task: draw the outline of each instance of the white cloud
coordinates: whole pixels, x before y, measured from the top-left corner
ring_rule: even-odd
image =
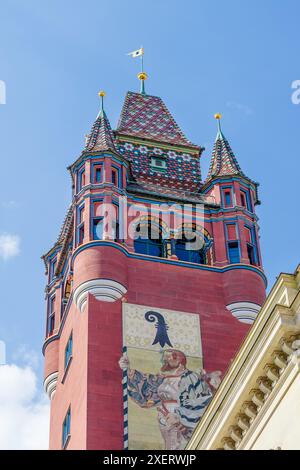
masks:
[[[49,435],[49,401],[45,394],[39,393],[37,387],[37,377],[31,366],[21,367],[13,364],[0,366],[0,450],[48,449]]]
[[[13,200],[7,200],[9,201],[4,201],[1,203],[1,207],[5,209],[14,209],[19,207],[20,205],[17,201]]]
[[[5,233],[4,234],[0,234],[0,257],[4,260],[6,260],[12,257],[17,256],[20,252],[20,238],[18,235],[14,235]]]
[[[241,103],[229,101],[226,104],[227,107],[241,112],[247,115],[251,115],[253,114],[253,110],[247,105]]]
[[[0,339],[0,366],[6,364],[6,345],[4,341]]]
[[[39,354],[34,350],[30,349],[27,344],[21,344],[13,354],[12,356],[13,362],[15,362],[19,364],[23,364],[30,367],[34,369],[37,369],[39,365],[40,361],[40,354]]]

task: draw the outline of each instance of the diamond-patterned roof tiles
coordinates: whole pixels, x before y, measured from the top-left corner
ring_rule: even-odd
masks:
[[[124,134],[173,144],[199,148],[199,147],[189,141],[185,136],[177,124],[164,103],[161,98],[154,96],[139,94],[141,93],[128,92],[125,100],[118,125],[117,132]]]
[[[214,146],[212,156],[211,162],[207,178],[207,181],[215,176],[232,175],[238,174],[242,176],[245,176],[241,169],[235,156],[231,148],[229,143],[220,130],[219,129],[217,136]]]
[[[108,119],[104,110],[101,110],[95,122],[94,123],[90,133],[87,138],[85,150],[87,151],[116,150],[115,145],[113,133]]]

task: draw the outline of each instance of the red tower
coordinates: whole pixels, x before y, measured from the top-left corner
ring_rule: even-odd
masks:
[[[207,180],[202,184],[199,160],[204,149],[190,142],[179,128],[161,98],[147,95],[142,87],[142,93],[127,92],[117,129],[113,132],[103,107],[104,92],[100,92],[102,106],[81,154],[69,168],[73,183],[73,198],[57,241],[53,247],[44,257],[48,278],[46,290],[47,314],[46,338],[43,349],[45,357],[45,388],[51,401],[50,449],[88,449],[176,449],[183,448],[218,386],[220,375],[224,373],[264,300],[266,281],[262,268],[255,205],[259,203],[256,184],[242,172],[228,142],[219,127]]]

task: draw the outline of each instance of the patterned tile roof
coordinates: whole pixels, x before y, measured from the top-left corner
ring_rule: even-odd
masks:
[[[57,270],[60,269],[67,250],[67,244],[72,236],[73,231],[74,217],[74,205],[75,204],[71,203],[68,209],[65,217],[58,237],[55,243],[51,249],[41,257],[44,261],[46,269],[47,268],[46,257],[56,248],[61,248]]]
[[[154,183],[140,180],[139,182],[130,181],[127,187],[128,192],[156,195],[164,199],[166,198],[170,199],[183,200],[191,202],[203,203],[205,197],[199,192],[191,192],[177,189],[177,188],[163,186],[155,184]]]
[[[61,244],[65,239],[70,229],[70,227],[73,223],[74,207],[73,203],[71,203],[68,209],[64,220],[56,243]]]
[[[161,98],[154,96],[146,95],[132,92],[128,92],[126,96],[118,125],[117,132],[128,135],[142,138],[152,140],[196,148],[200,148],[189,141],[185,136],[177,124],[164,103]]]
[[[108,119],[104,110],[101,110],[97,117],[97,118],[93,126],[89,135],[88,135],[86,144],[85,151],[92,151],[111,150],[116,151],[113,133]]]
[[[180,190],[193,192],[198,191],[201,185],[201,178],[199,157],[197,156],[187,148],[178,150],[176,149],[169,150],[161,147],[162,144],[157,142],[143,143],[134,143],[122,141],[118,143],[118,153],[124,157],[130,164],[132,174],[135,180],[141,182],[143,181],[157,185],[168,187],[176,188]],[[152,160],[156,158],[162,159],[165,165],[163,169],[154,166]]]
[[[221,131],[219,129],[216,139],[213,150],[211,162],[207,178],[207,181],[216,176],[233,175],[240,175],[245,177],[231,148],[229,143]]]

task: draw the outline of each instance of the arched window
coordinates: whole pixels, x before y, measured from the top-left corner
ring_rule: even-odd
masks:
[[[134,248],[136,253],[151,255],[151,256],[164,257],[165,252],[164,247],[164,242],[162,236],[161,228],[154,225],[149,221],[139,223],[136,227],[135,231]]]
[[[206,264],[210,263],[209,256],[209,251],[212,245],[212,240],[207,231],[198,228],[192,224],[187,227],[183,227],[177,234],[175,241],[175,254],[179,260],[191,262],[201,264]]]
[[[197,248],[197,244],[196,240],[189,240],[184,236],[180,239],[176,240],[175,247],[175,253],[179,260],[187,261],[200,264],[206,264],[206,260],[205,247]],[[195,243],[196,247],[194,249],[193,246]]]

